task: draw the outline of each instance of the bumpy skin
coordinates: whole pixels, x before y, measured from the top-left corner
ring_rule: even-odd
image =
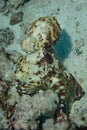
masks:
[[[46,17],[42,17],[34,22],[32,25],[32,26],[28,35],[28,38],[23,41],[21,45],[22,48],[26,53],[27,51],[26,56],[22,56],[18,58],[15,74],[16,76],[16,80],[18,81],[18,85],[17,90],[19,93],[20,94],[30,94],[34,93],[39,89],[51,89],[57,93],[58,93],[59,99],[60,99],[57,110],[56,109],[55,116],[55,123],[60,123],[63,121],[67,120],[67,116],[69,113],[71,106],[75,99],[79,99],[83,94],[82,88],[80,86],[72,75],[68,73],[59,60],[60,59],[57,59],[53,50],[53,47],[59,39],[61,30],[60,27],[55,18]]]

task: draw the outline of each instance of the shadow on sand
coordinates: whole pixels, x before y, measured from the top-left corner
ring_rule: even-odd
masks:
[[[67,30],[62,30],[61,35],[61,37],[58,42],[55,46],[54,49],[57,56],[62,62],[66,59],[71,51],[72,46],[71,39],[67,32],[65,31]]]

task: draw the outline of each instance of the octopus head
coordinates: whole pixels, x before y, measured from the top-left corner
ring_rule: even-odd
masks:
[[[48,17],[42,17],[40,18],[33,23],[29,32],[28,37],[27,39],[22,42],[22,46],[21,44],[23,50],[27,52],[33,52],[37,50],[42,50],[46,47],[48,47],[52,48],[57,42],[60,37],[61,31],[60,25],[59,24],[55,18],[53,16],[52,18]]]

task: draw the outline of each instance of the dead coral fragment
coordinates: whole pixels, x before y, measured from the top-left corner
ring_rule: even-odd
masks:
[[[9,45],[13,43],[14,38],[14,34],[13,33],[9,27],[5,27],[7,28],[0,29],[0,43],[3,47]]]
[[[10,23],[12,25],[16,24],[22,21],[23,16],[23,12],[18,12],[16,13],[11,16]]]

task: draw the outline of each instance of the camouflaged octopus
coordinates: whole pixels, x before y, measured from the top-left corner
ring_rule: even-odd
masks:
[[[23,51],[24,50],[26,53],[26,55],[22,56],[19,57],[17,61],[15,74],[16,76],[16,80],[18,81],[18,85],[17,90],[19,94],[33,94],[40,89],[51,89],[57,93],[58,93],[59,101],[58,107],[55,113],[55,122],[57,123],[63,121],[61,120],[66,120],[66,116],[64,115],[68,115],[70,111],[71,106],[75,100],[75,99],[79,99],[83,94],[82,88],[80,86],[73,76],[67,72],[67,71],[63,66],[61,62],[60,62],[58,58],[56,58],[53,48],[54,46],[58,41],[61,35],[61,29],[59,24],[55,18],[53,17],[41,17],[33,23],[29,32],[28,33],[28,38],[22,41],[21,46]]]

